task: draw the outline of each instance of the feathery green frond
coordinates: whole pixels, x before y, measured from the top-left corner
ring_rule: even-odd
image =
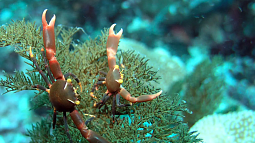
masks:
[[[116,116],[116,123],[112,125],[111,109],[112,101],[108,101],[105,106],[100,109],[93,108],[93,104],[101,99],[106,90],[102,85],[94,94],[98,99],[91,98],[89,94],[94,84],[100,75],[99,71],[108,71],[108,66],[106,54],[107,28],[102,33],[102,35],[94,39],[90,39],[84,42],[74,43],[72,38],[74,34],[80,30],[79,28],[72,28],[66,29],[59,26],[56,30],[56,57],[63,73],[71,72],[77,76],[80,80],[84,91],[79,96],[81,103],[77,107],[79,112],[83,114],[84,120],[91,118],[87,114],[96,115],[95,119],[89,123],[89,129],[94,130],[104,137],[113,142],[126,142],[135,141],[149,142],[153,141],[158,142],[179,142],[179,140],[192,141],[197,142],[192,135],[188,134],[188,130],[180,130],[186,126],[182,121],[182,116],[181,112],[187,112],[184,102],[180,102],[179,96],[174,94],[167,95],[163,94],[158,98],[150,102],[134,104],[132,107],[117,108],[117,112],[123,115]],[[43,48],[43,41],[40,27],[36,27],[35,24],[23,21],[12,22],[11,24],[0,27],[0,36],[2,47],[10,45],[16,46],[16,52],[20,55],[30,60],[28,53],[30,45],[40,68],[46,73],[44,62],[42,58],[40,49]],[[130,92],[132,96],[139,96],[145,94],[155,93],[160,90],[155,88],[150,83],[155,82],[160,78],[152,68],[147,65],[147,60],[139,55],[130,51],[118,53],[117,56],[118,62],[122,61],[125,67],[123,69],[124,79],[123,86]],[[9,75],[5,74],[6,79],[1,79],[0,84],[6,88],[8,93],[10,91],[33,90],[32,85],[38,84],[46,86],[32,62],[28,63],[33,69],[26,72],[18,72],[14,75]],[[68,142],[61,118],[59,118],[54,131],[50,134],[51,122],[43,118],[42,123],[37,123],[29,132],[32,142]],[[69,116],[68,121],[70,133],[73,139],[84,142],[85,141],[78,131]],[[34,102],[38,103],[34,108],[41,106],[50,106],[50,102],[46,100],[45,93],[39,98],[35,97]],[[121,104],[128,101],[121,99]],[[70,51],[70,45],[74,48]],[[75,82],[74,87],[78,86]]]

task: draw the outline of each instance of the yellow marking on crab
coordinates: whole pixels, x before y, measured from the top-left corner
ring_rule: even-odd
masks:
[[[82,86],[80,82],[78,83],[80,87],[80,92],[82,92]]]
[[[119,79],[115,81],[121,84],[123,83],[123,79]]]
[[[122,80],[124,76],[124,74],[121,73],[120,75]]]
[[[79,105],[80,103],[80,101],[76,100],[77,101],[73,101],[69,99],[67,99],[68,101],[74,104]]]
[[[93,107],[96,107],[96,102],[94,102]]]
[[[31,45],[30,47],[30,52],[29,53],[31,58],[35,57],[34,56],[32,52]]]
[[[50,93],[50,89],[46,89],[46,92]]]
[[[67,78],[67,82],[70,83],[73,81],[69,78],[68,80]]]
[[[93,92],[90,92],[90,96],[96,99],[98,98],[96,97],[95,97]]]
[[[78,101],[75,101],[75,104],[78,105],[80,104],[80,101],[76,100]]]
[[[114,71],[116,68],[118,70],[119,69],[119,65],[115,65]]]
[[[78,97],[77,90],[78,89],[73,87],[74,91],[76,97]]]
[[[122,80],[124,76],[124,73],[123,75],[124,70],[123,68],[120,72],[120,76]],[[123,64],[123,66],[124,66],[124,65]]]

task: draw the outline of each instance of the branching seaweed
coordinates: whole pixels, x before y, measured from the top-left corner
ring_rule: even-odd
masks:
[[[100,110],[92,107],[94,103],[99,101],[106,90],[104,86],[100,87],[94,94],[98,99],[90,98],[89,93],[96,80],[100,75],[99,71],[108,71],[108,67],[106,54],[107,28],[102,32],[102,36],[84,42],[74,43],[72,38],[74,34],[80,30],[80,28],[72,28],[66,29],[59,26],[56,30],[56,55],[57,59],[60,64],[63,73],[72,72],[80,78],[84,91],[80,95],[81,104],[76,108],[83,114],[84,120],[90,118],[87,114],[96,115],[95,119],[89,123],[88,127],[98,133],[112,142],[139,142],[197,142],[201,141],[189,132],[188,134],[187,125],[183,123],[181,111],[186,113],[187,109],[184,102],[180,102],[179,95],[169,95],[163,94],[158,98],[150,102],[142,103],[137,103],[130,107],[118,108],[117,111],[121,115],[117,115],[116,123],[112,125],[111,109],[112,101],[108,101]],[[16,47],[16,52],[23,57],[30,60],[28,53],[30,45],[34,54],[43,72],[48,73],[44,66],[44,60],[41,55],[40,49],[43,48],[43,42],[41,30],[33,23],[23,21],[12,22],[10,25],[4,25],[0,27],[0,47],[8,48],[9,45]],[[147,60],[132,51],[118,53],[118,58],[126,66],[123,68],[124,78],[123,86],[134,96],[154,93],[160,90],[154,88],[150,82],[156,82],[160,78],[155,71],[150,70],[153,68],[147,65]],[[61,117],[57,119],[56,129],[51,134],[51,116],[53,111],[49,112],[48,118],[42,119],[41,123],[36,123],[28,133],[31,138],[31,142],[69,142],[65,132]],[[13,91],[17,92],[23,90],[33,90],[32,85],[39,84],[46,86],[32,62],[27,62],[34,69],[23,72],[18,71],[13,75],[5,74],[6,79],[1,79],[0,86],[4,86],[7,92]],[[69,117],[68,118],[69,130],[72,137],[77,142],[87,142],[82,136]],[[33,109],[42,106],[51,106],[46,94],[42,94],[34,99],[36,103]],[[125,100],[121,100],[122,103],[128,102]],[[69,48],[72,44],[72,49]]]

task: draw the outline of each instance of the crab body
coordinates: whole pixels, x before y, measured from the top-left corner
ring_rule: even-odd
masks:
[[[52,104],[56,109],[57,111],[62,112],[70,112],[74,110],[75,108],[75,104],[70,101],[72,101],[77,102],[78,100],[76,95],[74,91],[74,89],[72,85],[66,81],[62,80],[57,80],[57,81],[53,83],[50,89],[49,98]]]
[[[106,78],[106,82],[107,90],[111,93],[117,92],[120,91],[120,87],[121,83],[118,81],[121,79],[121,75],[119,71],[119,69],[113,68],[115,69],[110,69],[107,74]]]

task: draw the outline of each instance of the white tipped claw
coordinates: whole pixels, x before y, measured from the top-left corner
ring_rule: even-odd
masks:
[[[115,36],[114,30],[113,30],[116,24],[112,24],[110,28],[109,29],[109,35],[112,34],[114,34]]]
[[[46,19],[46,14],[47,10],[46,8],[43,12],[42,17],[42,22],[43,26],[47,26],[48,25]],[[52,26],[54,26],[56,17],[55,14],[50,21],[49,25]]]
[[[46,8],[43,12],[42,17],[42,23],[43,25],[47,25],[46,16],[47,9]]]
[[[55,13],[50,21],[49,25],[54,27],[56,16],[55,15]]]
[[[157,97],[161,95],[163,91],[161,89],[161,91],[153,95],[155,95],[155,97]]]
[[[43,15],[45,15],[48,9],[46,9],[43,11]]]
[[[122,33],[123,33],[123,29],[121,27],[121,30],[116,34],[115,34],[114,30],[113,30],[116,24],[112,24],[110,28],[109,29],[109,35],[114,34],[112,35],[117,35],[117,36],[121,37]]]
[[[123,33],[123,29],[121,27],[121,29],[116,35],[120,37],[121,37],[122,33]]]

